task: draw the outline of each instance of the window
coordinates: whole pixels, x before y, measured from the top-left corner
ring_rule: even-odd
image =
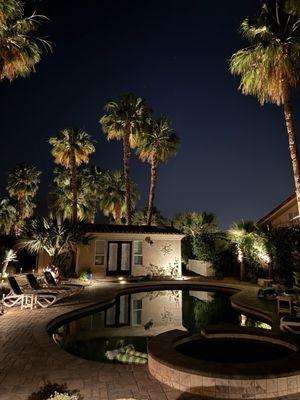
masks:
[[[132,324],[133,326],[137,326],[142,325],[142,299],[134,299],[132,303]]]
[[[133,242],[133,247],[134,261],[134,265],[138,265],[139,266],[143,265],[143,259],[142,246],[142,242],[141,240],[137,240]]]
[[[96,240],[95,245],[95,265],[104,265],[104,254],[105,242],[102,240]]]

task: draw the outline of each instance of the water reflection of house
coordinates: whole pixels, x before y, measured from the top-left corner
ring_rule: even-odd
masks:
[[[281,203],[274,209],[267,214],[258,221],[258,225],[267,225],[273,227],[283,227],[299,225],[300,221],[298,211],[296,195],[294,194]]]
[[[184,329],[182,323],[182,291],[156,291],[130,294],[121,296],[117,299],[114,305],[106,310],[78,320],[70,323],[70,333],[76,333],[77,338],[89,338],[96,337],[151,336],[173,329]]]
[[[172,271],[178,270],[178,275],[181,276],[181,240],[184,236],[177,230],[171,227],[112,225],[96,224],[88,224],[85,229],[87,234],[93,236],[88,245],[80,245],[77,252],[76,271],[79,273],[90,269],[95,277],[104,277],[108,275],[132,275],[137,276],[150,274],[159,275],[159,274],[170,275]],[[49,259],[46,253],[40,253],[38,259],[38,267],[40,271],[49,264]]]

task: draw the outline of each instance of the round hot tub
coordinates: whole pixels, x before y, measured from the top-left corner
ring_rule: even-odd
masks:
[[[160,381],[177,389],[210,398],[241,398],[245,399],[256,398],[275,398],[292,394],[300,393],[300,365],[297,342],[284,335],[273,333],[263,334],[257,330],[237,331],[233,329],[212,330],[208,329],[201,334],[190,336],[182,331],[174,330],[155,337],[149,342],[148,349],[149,359],[148,366],[151,374]]]

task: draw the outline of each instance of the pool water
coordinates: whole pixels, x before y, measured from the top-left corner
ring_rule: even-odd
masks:
[[[86,359],[106,362],[105,351],[116,349],[125,345],[132,344],[137,351],[146,352],[149,338],[158,334],[175,329],[183,330],[193,334],[198,332],[207,325],[213,324],[228,323],[238,325],[255,326],[265,328],[270,328],[269,326],[241,315],[231,307],[229,296],[220,292],[192,290],[154,290],[150,291],[137,292],[119,296],[113,305],[103,310],[70,322],[57,329],[52,335],[56,343],[69,352],[75,355]]]
[[[295,351],[287,347],[275,344],[265,341],[248,340],[235,338],[234,340],[228,339],[204,339],[189,341],[177,346],[176,350],[181,353],[190,357],[210,362],[231,363],[244,363],[245,360],[249,363],[264,361],[270,361],[285,357],[293,353]]]

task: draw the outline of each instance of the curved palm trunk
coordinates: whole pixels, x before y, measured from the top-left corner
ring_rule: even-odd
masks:
[[[282,93],[284,108],[284,113],[286,125],[288,136],[288,141],[293,170],[294,175],[295,189],[296,196],[298,208],[298,215],[300,215],[300,173],[299,156],[297,143],[296,132],[294,124],[293,117],[291,97],[290,88],[287,82],[283,81],[282,84]]]
[[[77,223],[78,217],[77,202],[78,204],[78,196],[77,177],[77,173],[75,155],[74,150],[72,150],[71,153],[70,159],[71,179],[71,187],[73,199],[72,208],[72,219],[73,223]]]
[[[125,193],[126,199],[126,206],[127,216],[126,214],[127,225],[131,225],[132,221],[131,208],[131,197],[130,184],[129,173],[130,151],[130,145],[129,141],[130,131],[126,130],[124,134],[123,145],[124,158],[123,159],[124,169],[125,187],[126,195]]]
[[[151,162],[151,175],[150,188],[148,202],[147,221],[147,225],[150,226],[152,221],[153,210],[154,202],[155,190],[156,186],[157,168],[158,163],[157,161],[156,152],[154,152]]]

